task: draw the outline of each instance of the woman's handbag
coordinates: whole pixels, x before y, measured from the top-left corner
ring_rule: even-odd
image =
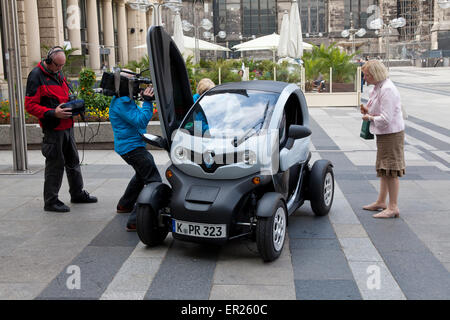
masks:
[[[361,129],[360,133],[360,137],[364,139],[369,140],[374,139],[374,135],[371,133],[370,132],[370,121],[367,120],[363,120]]]

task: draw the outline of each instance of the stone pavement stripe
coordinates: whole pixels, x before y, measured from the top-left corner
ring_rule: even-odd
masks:
[[[408,121],[413,122],[427,128],[431,130],[439,133],[446,136],[450,136],[450,130],[429,122],[415,117],[410,115],[408,115]]]
[[[450,146],[450,135],[449,137],[450,130],[445,130],[449,132],[442,134],[426,127],[421,124],[418,124],[414,122],[410,121],[406,121],[406,126],[409,127],[413,128],[421,132],[441,141],[447,143],[448,146]]]
[[[438,95],[450,96],[450,92],[448,92],[441,90],[436,90],[424,87],[425,86],[421,86],[406,84],[395,81],[393,81],[395,85],[401,88],[403,88],[412,90],[417,91],[430,93]]]
[[[64,299],[99,299],[124,262],[129,256],[134,249],[130,247],[99,247],[87,246],[57,277],[42,291],[36,299],[41,300],[49,299],[53,300]],[[78,267],[80,278],[80,290],[70,285],[73,276],[77,276],[78,272],[68,268],[72,266]]]
[[[430,145],[440,150],[450,150],[450,144],[449,144],[431,136],[416,129],[410,126],[406,126],[405,131],[406,134],[423,141],[429,145]]]
[[[102,300],[143,300],[145,295],[167,252],[168,247],[173,240],[170,233],[163,244],[157,247],[147,247],[140,241],[130,256],[124,263],[114,278],[100,298]]]
[[[393,299],[405,299],[401,290],[382,260],[376,249],[370,241],[366,232],[362,226],[342,192],[337,181],[345,179],[344,174],[342,179],[336,178],[334,201],[332,208],[328,216],[339,241],[335,241],[337,246],[341,246],[359,290],[363,299],[383,299],[383,297],[389,297]],[[366,271],[368,267],[372,267],[376,264],[380,269],[380,288],[375,291],[369,289],[367,285],[368,275]],[[366,269],[363,273],[360,268],[355,268],[355,263],[366,263]]]
[[[373,219],[369,214],[360,208],[368,202],[370,196],[373,200],[378,196],[375,188],[363,194],[357,191],[355,187],[344,183],[341,187],[343,192],[367,233],[405,295],[409,299],[448,299],[450,295],[450,280],[449,273],[424,244],[402,219],[383,220]],[[337,154],[332,152],[320,152],[321,157],[333,161],[337,160],[342,164],[345,160]],[[360,187],[369,190],[367,186],[371,184],[367,181],[356,181]],[[347,160],[346,169],[353,165],[346,156]],[[339,171],[341,167],[335,166],[335,171]],[[322,140],[326,132],[321,132]],[[312,118],[310,122],[316,122]],[[318,130],[323,130],[319,126]]]
[[[295,280],[295,284],[297,296],[297,300],[355,300],[362,299],[356,283],[352,280],[341,280]]]
[[[212,285],[214,272],[220,249],[220,247],[215,246],[178,241],[173,241],[170,246],[165,258],[162,262],[160,267],[153,280],[150,287],[146,293],[144,299],[150,299],[163,300],[167,299],[178,300],[184,299],[195,300],[204,300],[209,298]]]
[[[290,250],[294,275],[294,280],[297,299],[302,300],[312,299],[316,300],[333,299],[361,299],[358,289],[348,264],[336,238],[328,216],[322,217],[316,217],[312,212],[307,202],[289,217],[289,224],[288,229],[290,241]]]
[[[418,149],[422,149],[420,150],[423,151],[424,158],[427,158],[431,160],[429,161],[436,161],[440,163],[445,166],[445,167],[450,168],[450,163],[437,154],[435,153],[437,152],[431,151],[431,152],[425,149],[423,149],[419,146],[417,146]]]
[[[237,239],[228,243],[222,249],[219,256],[215,270],[213,284],[209,299],[220,300],[295,300],[295,290],[292,264],[289,249],[289,237],[287,236],[285,241],[284,248],[280,256],[277,260],[270,263],[264,263],[260,257],[257,248],[256,243],[248,239]]]
[[[133,251],[139,240],[135,233],[125,233],[124,228],[128,217],[124,215],[116,215],[88,246],[64,268],[61,272],[39,295],[36,299],[99,299],[124,262],[130,255]],[[72,289],[67,284],[75,273],[68,273],[70,266],[75,266],[79,271],[81,285],[79,289]],[[107,245],[108,240],[113,240],[108,247]]]

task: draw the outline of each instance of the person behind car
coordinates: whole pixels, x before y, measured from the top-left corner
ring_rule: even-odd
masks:
[[[202,94],[215,86],[214,82],[210,79],[208,78],[204,78],[200,80],[197,86],[196,92],[193,96],[194,101],[195,103]]]
[[[208,78],[204,78],[199,81],[199,82],[197,86],[197,93],[193,95],[194,103],[199,99],[199,97],[204,93],[215,86],[214,82],[210,79]],[[209,128],[209,126],[203,110],[202,111],[200,107],[200,111],[195,112],[194,117],[193,116],[195,124],[196,123],[201,123],[201,130],[202,136]]]
[[[161,177],[156,166],[152,155],[146,149],[146,144],[140,135],[145,133],[148,123],[152,117],[153,113],[153,106],[150,101],[154,99],[153,87],[147,87],[143,92],[144,101],[142,108],[138,106],[134,100],[129,97],[129,95],[114,96],[111,102],[109,110],[109,117],[112,127],[114,135],[114,149],[125,161],[129,165],[134,169],[135,173],[129,182],[127,188],[117,204],[117,213],[131,213],[128,220],[126,228],[127,231],[136,231],[136,201],[144,186],[152,182],[162,182]],[[121,72],[121,76],[129,78],[133,76],[125,72]]]

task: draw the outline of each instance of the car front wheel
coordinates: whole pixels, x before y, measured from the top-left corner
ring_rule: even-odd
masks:
[[[287,211],[283,201],[279,199],[272,217],[262,217],[258,218],[256,232],[256,238],[258,250],[263,260],[267,262],[276,260],[281,254],[284,244],[287,227]]]
[[[137,209],[137,219],[136,230],[139,237],[142,242],[148,246],[155,246],[161,244],[165,239],[168,233],[168,226],[159,226],[159,220],[158,213],[155,212],[150,205],[144,204],[138,204]]]

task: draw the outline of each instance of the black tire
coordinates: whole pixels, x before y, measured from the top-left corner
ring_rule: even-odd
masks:
[[[162,227],[158,225],[158,217],[157,213],[153,210],[151,206],[147,204],[137,204],[137,222],[136,227],[137,233],[140,239],[145,245],[150,246],[155,246],[161,244],[165,239],[168,233],[168,227],[166,226]]]
[[[332,167],[329,161],[323,160],[317,160],[314,164],[311,170],[309,180],[309,191],[311,207],[316,216],[324,216],[328,214],[332,205],[334,197],[334,175]]]
[[[264,262],[268,262],[276,260],[280,255],[284,245],[287,228],[287,210],[283,200],[278,200],[276,207],[271,217],[266,218],[264,217],[259,217],[257,221],[256,232],[256,239],[258,250]],[[274,235],[274,231],[277,227],[283,234]]]

